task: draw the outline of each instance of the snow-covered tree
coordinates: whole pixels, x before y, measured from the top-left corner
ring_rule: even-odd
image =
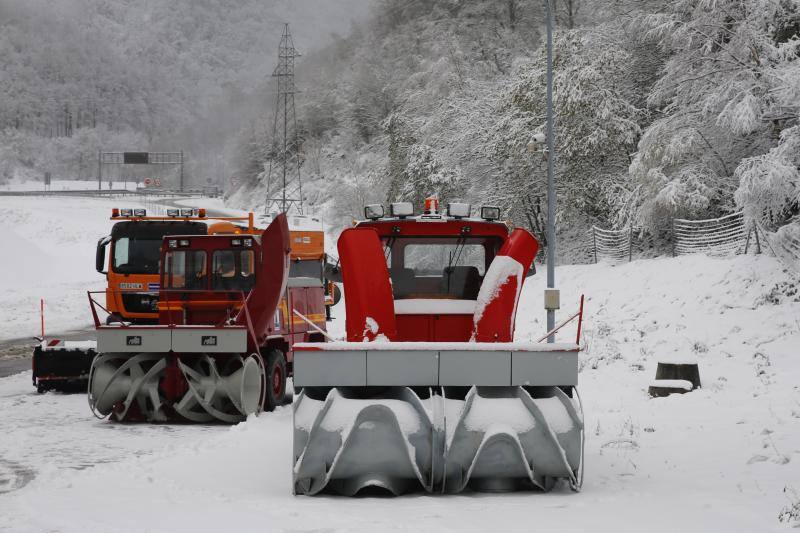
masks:
[[[797,75],[798,39],[796,30],[799,12],[796,1],[772,0],[673,0],[662,12],[642,14],[633,26],[658,39],[669,56],[662,75],[649,95],[650,108],[657,117],[644,133],[630,171],[638,189],[639,221],[652,231],[665,227],[673,216],[715,216],[734,210],[733,195],[743,171],[736,171],[739,160],[764,153],[775,144],[780,130],[795,120],[800,79]]]
[[[796,217],[800,212],[800,137],[800,126],[794,126],[783,131],[778,145],[765,154],[747,158],[741,161],[734,173],[740,184],[734,196],[738,206],[742,207],[749,218],[758,221],[768,229],[774,230]]]

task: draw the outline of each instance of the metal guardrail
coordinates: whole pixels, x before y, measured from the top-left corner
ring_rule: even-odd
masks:
[[[116,189],[103,189],[101,190],[71,190],[27,191],[0,191],[0,197],[7,196],[78,196],[101,197],[131,196],[150,197],[202,197],[203,193],[200,191],[187,192],[162,190],[138,190]]]

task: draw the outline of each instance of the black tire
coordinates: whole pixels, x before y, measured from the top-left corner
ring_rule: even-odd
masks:
[[[277,350],[273,350],[267,356],[265,364],[266,378],[265,404],[264,409],[267,411],[272,411],[278,406],[283,404],[286,391],[286,385],[287,375],[285,358],[283,353]]]

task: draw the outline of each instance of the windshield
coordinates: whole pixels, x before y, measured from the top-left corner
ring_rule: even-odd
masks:
[[[201,290],[207,289],[206,256],[205,251],[197,250],[178,250],[168,252],[165,257],[166,265],[165,271],[166,275],[165,286],[168,288],[178,289]]]
[[[203,235],[207,233],[207,225],[201,222],[167,221],[121,221],[114,224],[111,231],[112,249],[112,261],[111,270],[118,273],[127,274],[159,274],[160,249],[163,237],[167,235]]]
[[[215,250],[212,256],[212,289],[229,291],[238,290],[249,292],[255,284],[254,266],[255,258],[253,250]]]
[[[425,298],[444,299],[476,299],[487,267],[493,258],[499,245],[499,240],[490,238],[438,237],[398,237],[385,240],[387,259],[395,299]]]
[[[120,273],[145,274],[159,274],[160,250],[162,239],[158,238],[121,237],[114,240],[113,245],[113,271]]]

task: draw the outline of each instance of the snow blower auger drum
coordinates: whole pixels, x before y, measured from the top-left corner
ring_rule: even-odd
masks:
[[[178,358],[156,353],[111,353],[98,356],[94,361],[90,377],[89,402],[96,415],[102,418],[110,415],[117,420],[142,420],[152,422],[160,422],[177,419],[194,422],[216,422],[235,423],[258,411],[262,402],[264,371],[260,357],[254,354],[249,356],[235,355],[216,359],[207,354]],[[170,374],[179,379],[168,380]]]
[[[324,328],[324,296],[321,282],[312,287],[307,282],[301,287],[288,286],[290,243],[288,224],[285,215],[278,215],[261,235],[201,235],[165,237],[161,249],[161,287],[158,300],[159,324],[150,326],[126,324],[104,325],[99,319],[95,308],[101,306],[90,296],[97,332],[98,354],[93,362],[89,379],[89,403],[96,415],[122,421],[164,421],[236,423],[263,409],[272,410],[284,400],[273,392],[285,390],[287,359],[295,335],[310,340],[301,328],[292,328],[287,325],[286,305],[300,306],[310,315],[318,316]],[[283,372],[271,378],[279,381],[277,388],[266,384],[265,356]]]
[[[294,403],[294,490],[296,494],[338,493],[352,496],[364,490],[387,491],[395,495],[412,491],[453,493],[465,491],[549,490],[560,482],[576,491],[581,487],[584,431],[582,411],[577,394],[578,344],[546,344],[513,342],[515,312],[525,277],[539,246],[529,232],[494,221],[493,210],[484,210],[480,219],[469,218],[468,204],[449,204],[447,214],[439,214],[435,200],[428,200],[424,214],[415,218],[410,204],[392,204],[391,217],[382,217],[383,206],[367,206],[369,220],[343,232],[338,242],[345,294],[347,342],[294,345],[294,382],[301,390]]]

